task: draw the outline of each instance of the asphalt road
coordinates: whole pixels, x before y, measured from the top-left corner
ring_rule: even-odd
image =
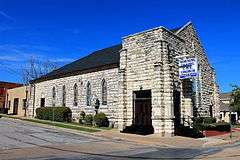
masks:
[[[83,159],[93,160],[98,159],[197,159],[201,158],[205,159],[206,157],[214,159],[236,159],[240,158],[237,153],[240,153],[240,145],[238,144],[230,145],[221,147],[205,148],[201,147],[197,148],[184,148],[184,146],[177,148],[170,148],[163,146],[149,146],[123,141],[113,140],[100,137],[96,137],[85,134],[77,134],[66,132],[61,129],[45,127],[37,124],[16,120],[1,118],[0,121],[0,160],[8,159],[21,160],[31,159],[32,160],[63,160],[68,159],[72,160]]]

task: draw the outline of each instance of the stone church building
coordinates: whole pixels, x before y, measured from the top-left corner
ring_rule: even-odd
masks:
[[[121,131],[125,130],[131,126],[142,128],[147,130],[151,128],[153,133],[157,133],[163,136],[172,136],[177,126],[181,124],[188,125],[187,120],[194,116],[213,117],[217,116],[219,105],[218,87],[215,80],[215,74],[213,69],[209,63],[207,57],[194,28],[191,21],[184,26],[170,30],[163,27],[159,27],[126,36],[122,38],[122,43],[117,45],[96,51],[83,58],[66,65],[39,78],[31,81],[30,98],[28,112],[28,116],[35,116],[35,111],[37,107],[52,106],[65,106],[71,108],[73,115],[73,119],[77,120],[81,111],[83,111],[87,114],[94,114],[96,98],[100,101],[100,106],[99,111],[104,112],[108,117],[111,123]],[[183,56],[197,57],[199,73],[197,78],[179,80],[178,63],[178,57]]]

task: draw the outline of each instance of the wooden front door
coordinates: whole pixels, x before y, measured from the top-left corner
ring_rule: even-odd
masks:
[[[174,122],[175,130],[178,129],[179,125],[180,127],[181,121],[181,111],[180,107],[181,103],[180,92],[178,91],[174,91],[173,93],[173,97],[174,117],[175,117]]]
[[[18,110],[19,100],[18,98],[14,98],[13,110],[13,114],[16,115],[18,114]]]
[[[137,91],[133,92],[134,97],[133,98],[133,104],[134,102],[133,110],[134,114],[133,115],[133,124],[136,128],[137,129],[141,130],[146,131],[150,129],[152,133],[152,117],[151,119],[152,113],[151,96],[151,90],[144,90],[142,91]]]

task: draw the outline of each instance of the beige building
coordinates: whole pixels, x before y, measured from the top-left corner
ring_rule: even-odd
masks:
[[[12,88],[14,89],[8,89],[7,92],[7,102],[6,106],[8,109],[8,114],[18,115],[19,116],[25,116],[26,114],[27,99],[26,96],[27,95],[26,86],[21,86],[23,87]]]
[[[49,106],[66,106],[72,109],[73,115],[73,119],[77,120],[80,116],[80,112],[84,111],[88,114],[94,114],[94,106],[97,98],[100,102],[100,111],[106,113],[111,123],[121,131],[130,131],[155,133],[164,136],[173,136],[177,128],[181,125],[189,125],[189,119],[199,116],[206,117],[215,117],[219,107],[219,103],[218,88],[216,84],[214,71],[208,61],[207,57],[191,21],[183,26],[173,29],[167,29],[164,27],[158,27],[123,37],[121,44],[110,47],[94,52],[83,58],[66,65],[40,78],[31,81],[30,99],[29,104],[28,115],[35,117],[35,108]],[[198,76],[194,79],[179,79],[178,57],[187,57],[197,58],[198,62]]]
[[[220,115],[219,120],[224,122],[228,122],[229,123],[230,121],[234,124],[239,122],[239,117],[237,112],[229,112],[231,111],[230,107],[231,99],[232,101],[231,94],[232,93],[221,93],[220,96],[220,107],[219,111]]]

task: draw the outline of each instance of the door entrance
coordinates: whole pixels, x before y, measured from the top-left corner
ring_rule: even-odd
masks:
[[[173,97],[174,117],[175,117],[174,121],[175,135],[181,123],[181,115],[180,102],[181,104],[180,99],[181,101],[180,96],[180,92],[178,91],[174,91],[173,93]]]
[[[137,133],[149,134],[153,133],[152,121],[151,117],[152,115],[151,96],[151,90],[144,90],[140,91],[134,91],[133,94],[133,125]]]
[[[18,98],[14,98],[13,111],[13,115],[17,115],[18,113],[18,109],[19,99]]]

